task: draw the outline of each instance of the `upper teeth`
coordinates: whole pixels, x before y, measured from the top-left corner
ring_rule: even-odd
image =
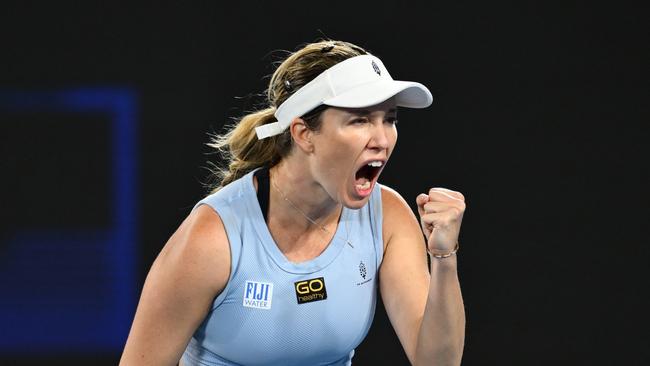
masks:
[[[379,161],[375,161],[368,163],[369,166],[374,167],[381,167],[383,164],[383,162]]]

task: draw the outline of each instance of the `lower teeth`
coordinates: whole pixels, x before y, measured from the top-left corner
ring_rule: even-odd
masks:
[[[366,190],[366,189],[370,188],[370,181],[367,181],[363,184],[357,184],[356,187],[362,190]]]

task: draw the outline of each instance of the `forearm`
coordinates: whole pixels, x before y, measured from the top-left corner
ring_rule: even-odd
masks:
[[[464,308],[457,271],[457,255],[442,259],[431,258],[431,277],[426,306],[419,332],[417,344],[415,365],[460,365],[464,346],[465,328],[465,315]]]

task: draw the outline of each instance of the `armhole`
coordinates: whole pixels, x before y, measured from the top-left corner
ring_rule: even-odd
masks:
[[[225,299],[230,289],[232,281],[238,268],[239,260],[241,252],[241,242],[237,239],[241,237],[239,234],[236,223],[228,205],[209,198],[208,196],[207,198],[199,202],[194,206],[193,210],[202,205],[207,205],[218,214],[223,223],[227,238],[230,251],[230,272],[227,283],[221,293],[215,297],[211,309],[211,311],[218,307]]]
[[[254,176],[257,177],[258,188],[257,189],[257,197],[265,222],[268,222],[268,211],[270,195],[270,182],[269,171],[268,167],[264,166],[254,172]]]
[[[378,271],[382,262],[384,249],[383,236],[383,221],[382,186],[381,184],[377,183],[371,194],[369,209],[373,238],[376,256],[376,267]]]

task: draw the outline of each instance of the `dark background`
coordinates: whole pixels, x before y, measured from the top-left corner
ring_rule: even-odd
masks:
[[[649,365],[649,334],[646,320],[649,252],[647,243],[648,161],[644,158],[648,136],[648,42],[647,9],[623,3],[486,1],[298,3],[252,1],[236,3],[195,1],[116,4],[112,2],[8,2],[0,14],[0,87],[5,94],[91,87],[129,90],[137,102],[136,163],[137,248],[134,302],[154,257],[205,190],[207,160],[217,159],[205,145],[209,132],[219,132],[226,122],[257,106],[279,52],[325,36],[359,44],[381,58],[395,79],[421,81],[438,97],[430,109],[400,111],[398,147],[382,176],[382,182],[397,189],[413,205],[416,194],[436,185],[464,192],[468,207],[463,224],[458,267],[468,319],[463,365]],[[4,110],[0,113],[2,190],[1,195],[0,257],[6,269],[12,260],[8,237],[18,227],[102,227],[108,218],[110,186],[107,128],[101,116]],[[0,364],[117,364],[126,332],[113,345],[94,348],[72,343],[28,346],[1,349]],[[355,364],[406,364],[406,359],[381,307],[368,337],[356,351]],[[63,258],[80,264],[67,269],[93,284],[92,251],[58,249],[48,250],[48,262]],[[17,330],[38,333],[43,329],[17,321],[0,325],[0,339],[7,345]],[[0,293],[2,306],[35,306],[48,315],[49,304],[23,304]],[[5,289],[28,286],[19,278],[3,278]],[[90,288],[81,295],[94,296]]]

